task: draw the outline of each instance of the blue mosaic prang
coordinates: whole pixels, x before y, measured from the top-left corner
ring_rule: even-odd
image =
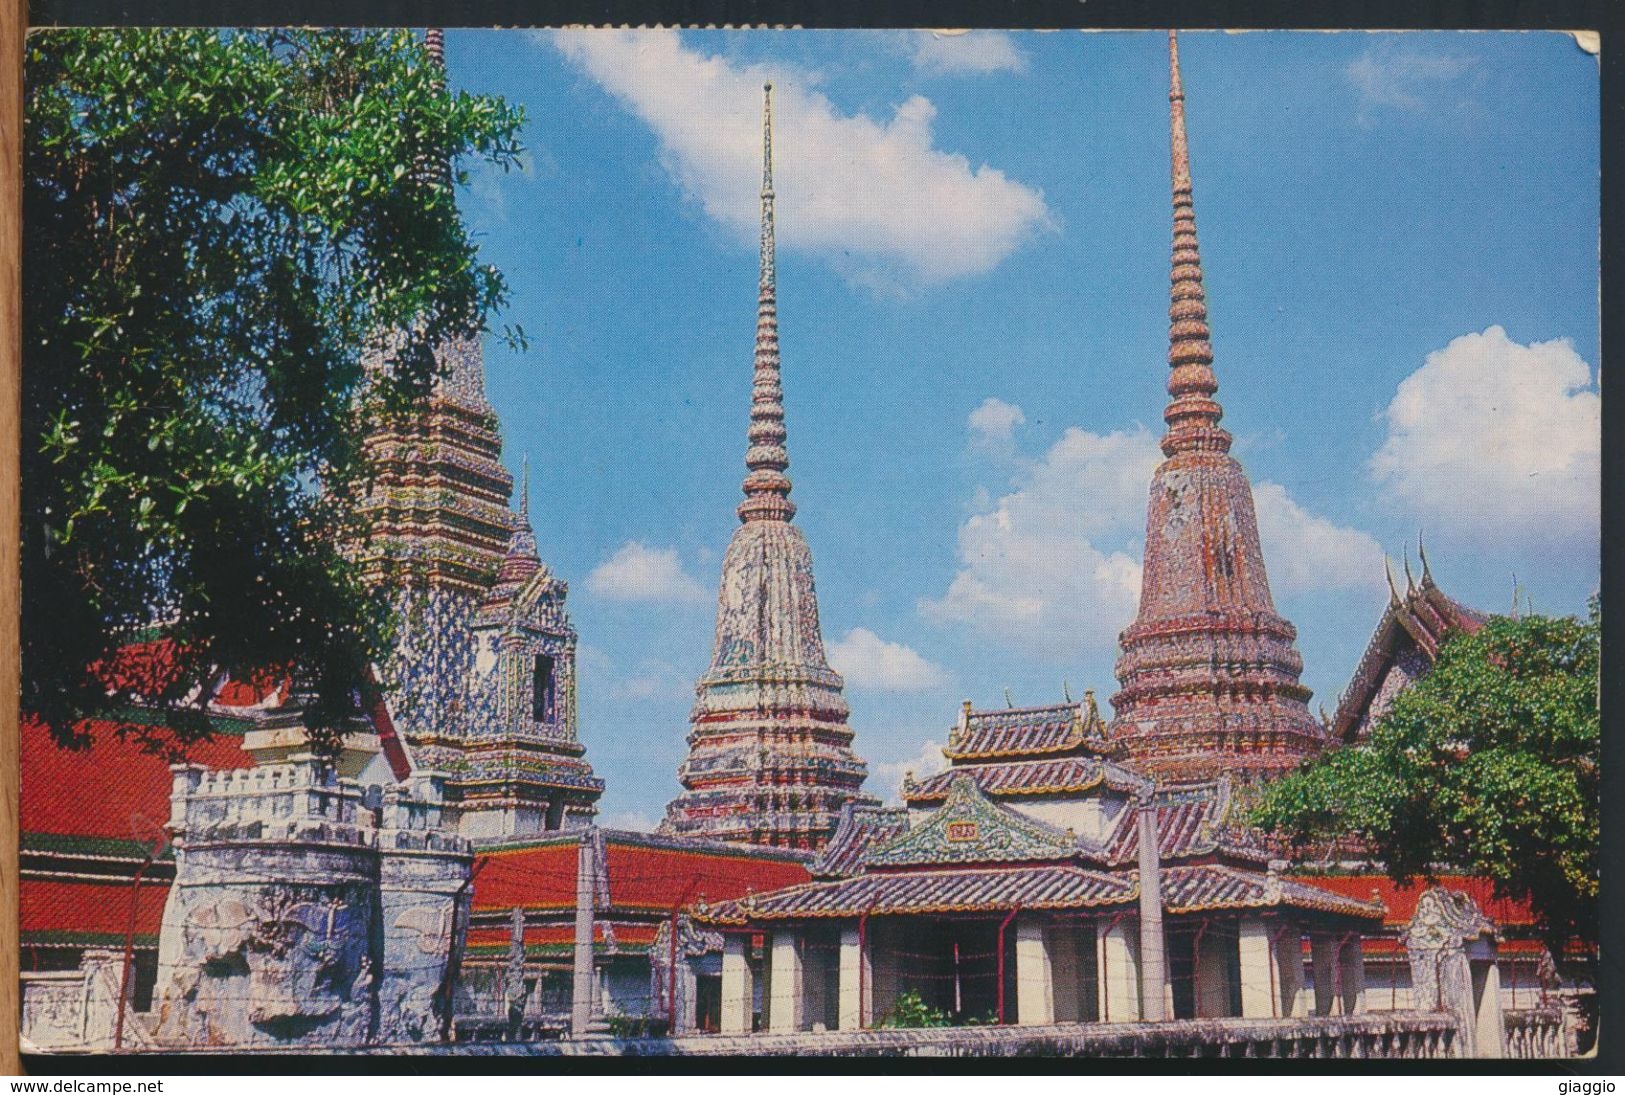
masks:
[[[394,591],[398,625],[396,648],[383,672],[395,722],[419,767],[447,773],[447,797],[460,805],[463,831],[484,837],[578,826],[592,820],[603,786],[584,757],[577,730],[576,636],[566,609],[567,586],[541,562],[529,518],[528,485],[520,493],[518,513],[509,506],[514,480],[502,463],[498,418],[486,400],[480,343],[472,338],[452,340],[438,351],[440,374],[430,395],[410,413],[377,422],[363,443],[372,474],[360,508],[365,537],[354,549],[368,580]],[[538,693],[550,700],[545,711],[536,710]]]

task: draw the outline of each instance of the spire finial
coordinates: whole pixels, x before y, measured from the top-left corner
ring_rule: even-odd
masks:
[[[737,510],[742,522],[766,520],[791,521],[796,509],[788,497],[791,491],[788,469],[778,338],[776,295],[774,200],[772,165],[772,84],[764,83],[759,293],[751,419],[743,489],[746,497]]]
[[[1166,456],[1188,451],[1228,452],[1232,437],[1218,426],[1223,411],[1214,397],[1219,385],[1212,369],[1213,352],[1210,341],[1195,220],[1182,82],[1176,31],[1169,30],[1170,85],[1170,122],[1173,222],[1173,243],[1171,261],[1170,346],[1168,359],[1171,370],[1167,388],[1172,397],[1163,417],[1169,428],[1161,444]]]
[[[522,474],[520,498],[520,515],[528,520],[529,514],[529,462],[528,451],[522,456]]]
[[[444,46],[444,36],[443,29],[438,27],[430,27],[425,29],[424,38],[424,44],[426,51],[439,70],[443,79],[445,71]]]

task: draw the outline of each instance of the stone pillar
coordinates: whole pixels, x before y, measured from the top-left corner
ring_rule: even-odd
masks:
[[[1360,1014],[1366,1011],[1364,964],[1361,942],[1358,934],[1341,942],[1338,958],[1341,994],[1340,1001],[1344,1015]]]
[[[1271,940],[1278,982],[1279,1015],[1299,1018],[1308,1014],[1308,1002],[1304,987],[1301,931],[1295,923],[1272,925]]]
[[[1468,895],[1433,887],[1418,898],[1415,915],[1406,932],[1405,945],[1411,969],[1413,1007],[1419,1011],[1446,1012],[1456,1021],[1456,1055],[1464,1057],[1497,1057],[1505,1055],[1504,1028],[1497,975],[1492,983],[1488,967],[1493,968],[1496,950],[1493,926]]]
[[[1324,932],[1312,932],[1310,936],[1312,973],[1315,1004],[1313,1014],[1322,1016],[1336,1014],[1339,1001],[1336,997],[1338,956],[1336,937]]]
[[[1032,918],[1018,917],[1015,924],[1016,976],[1016,1022],[1020,1025],[1048,1025],[1054,1022],[1053,976],[1044,923]]]
[[[769,960],[770,972],[767,1028],[772,1033],[795,1033],[803,1028],[804,1007],[803,962],[796,932],[780,929],[771,932]]]
[[[729,934],[724,937],[722,968],[720,1031],[724,1034],[751,1034],[754,1003],[753,981],[749,955],[750,939],[749,934]]]
[[[571,1034],[573,1038],[584,1038],[589,1032],[595,1005],[594,980],[594,934],[596,871],[593,831],[590,827],[582,833],[578,855],[572,989]]]
[[[1505,1047],[1504,1013],[1500,992],[1499,967],[1493,959],[1475,964],[1474,985],[1477,1011],[1474,1035],[1479,1058],[1500,1058],[1506,1056]]]
[[[1242,1018],[1277,1017],[1281,1014],[1274,957],[1270,937],[1271,924],[1257,917],[1245,917],[1239,923],[1239,960]]]
[[[1137,799],[1140,936],[1139,949],[1141,1013],[1145,1021],[1161,1021],[1167,1018],[1166,1002],[1168,983],[1162,913],[1159,834],[1153,791],[1148,789],[1141,792]]]
[[[1135,921],[1123,919],[1103,921],[1097,936],[1097,970],[1102,1022],[1135,1022],[1141,1020],[1139,956]]]
[[[838,984],[838,1030],[858,1030],[872,1023],[873,973],[867,949],[860,944],[860,931],[855,925],[841,932]]]

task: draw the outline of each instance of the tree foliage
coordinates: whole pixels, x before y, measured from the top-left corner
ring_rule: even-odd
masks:
[[[1529,902],[1555,956],[1571,937],[1594,943],[1599,929],[1600,751],[1599,709],[1600,609],[1594,599],[1589,618],[1493,618],[1480,632],[1448,638],[1429,674],[1399,694],[1364,744],[1335,750],[1308,768],[1268,786],[1252,820],[1301,846],[1349,835],[1363,843],[1398,883],[1432,879],[1447,867],[1492,879],[1498,896]]]
[[[440,71],[408,32],[72,30],[36,33],[27,41],[24,173],[23,423],[21,509],[23,707],[71,742],[87,716],[107,717],[135,700],[171,709],[167,724],[183,739],[206,729],[195,702],[215,679],[294,670],[316,687],[308,717],[315,728],[335,726],[362,674],[387,641],[388,617],[337,549],[360,464],[358,417],[424,394],[436,368],[427,349],[448,336],[478,332],[507,293],[499,272],[481,264],[455,205],[456,161],[477,156],[506,167],[516,162],[521,113],[495,98],[448,93]],[[150,672],[108,669],[118,651],[155,634],[167,641]]]

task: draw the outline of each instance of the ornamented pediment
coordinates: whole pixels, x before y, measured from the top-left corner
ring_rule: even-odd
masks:
[[[866,866],[877,867],[953,864],[1052,861],[1068,858],[1075,852],[1076,838],[1069,832],[1062,832],[989,801],[968,773],[958,773],[952,781],[945,801],[939,808],[911,830],[870,849],[865,858]]]

